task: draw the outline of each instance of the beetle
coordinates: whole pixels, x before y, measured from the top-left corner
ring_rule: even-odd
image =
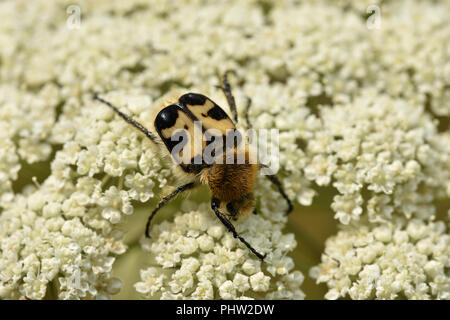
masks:
[[[156,213],[178,194],[204,184],[208,186],[211,192],[211,207],[215,214],[233,236],[239,240],[262,261],[266,257],[253,248],[244,238],[239,235],[231,222],[230,218],[235,219],[253,211],[256,215],[255,199],[252,191],[260,169],[267,166],[249,161],[250,157],[248,143],[238,134],[235,142],[231,147],[234,160],[240,156],[244,159],[243,163],[228,162],[226,156],[227,147],[225,145],[213,151],[218,151],[214,156],[215,161],[207,161],[195,153],[195,149],[203,151],[209,145],[205,141],[197,142],[191,139],[187,148],[175,153],[177,145],[173,138],[176,134],[182,133],[192,136],[195,126],[199,124],[205,133],[210,129],[215,129],[226,138],[230,132],[235,133],[238,117],[235,100],[227,76],[235,71],[229,70],[223,74],[222,83],[219,87],[225,96],[233,116],[233,121],[222,108],[209,98],[199,93],[187,93],[180,96],[174,101],[160,109],[154,118],[152,131],[148,129],[131,117],[123,113],[109,102],[95,94],[94,99],[104,103],[127,122],[142,132],[149,139],[164,151],[170,153],[173,159],[177,158],[177,163],[182,173],[190,182],[178,186],[172,193],[162,198],[149,217],[146,226],[145,235],[150,238],[149,234],[151,222]],[[286,200],[288,207],[285,214],[291,213],[293,207],[280,182],[275,174],[265,175],[277,188],[281,195]],[[247,114],[251,105],[251,99],[247,97],[247,105],[245,111],[245,117],[248,127],[252,127]],[[190,149],[193,152],[186,161],[180,163],[180,157],[186,159],[186,154],[182,152]],[[221,203],[225,204],[228,214],[223,213],[221,209]],[[218,158],[225,161],[217,161]]]

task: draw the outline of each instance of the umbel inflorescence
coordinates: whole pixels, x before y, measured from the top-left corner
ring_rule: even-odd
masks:
[[[317,1],[301,5],[293,1],[274,2],[254,0],[205,4],[201,1],[77,1],[81,14],[78,28],[68,23],[67,1],[1,2],[0,14],[0,299],[66,299],[109,298],[127,284],[113,275],[116,258],[139,246],[147,264],[126,271],[140,276],[133,286],[142,297],[156,299],[228,299],[273,298],[300,299],[309,296],[301,287],[305,275],[327,285],[325,298],[380,299],[449,299],[450,239],[448,233],[448,206],[450,194],[450,68],[448,2],[406,1],[382,1],[379,29],[368,28],[366,8],[375,2]],[[331,189],[334,195],[328,209],[338,225],[338,232],[328,238],[319,264],[303,275],[291,253],[297,247],[296,235],[286,232],[285,203],[266,179],[258,179],[255,191],[259,212],[235,223],[238,232],[268,255],[262,264],[220,224],[199,192],[170,206],[168,218],[154,224],[150,241],[142,235],[137,243],[127,241],[129,221],[137,215],[147,216],[154,205],[177,182],[169,166],[145,137],[91,97],[96,91],[142,123],[148,123],[159,100],[176,91],[202,92],[226,110],[227,102],[218,88],[220,75],[229,68],[237,71],[234,88],[239,113],[243,115],[247,96],[252,98],[251,118],[254,128],[275,128],[279,130],[280,176],[288,196],[296,203],[295,216]]]

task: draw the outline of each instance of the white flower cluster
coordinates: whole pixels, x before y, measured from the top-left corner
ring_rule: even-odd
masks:
[[[366,198],[366,211],[371,222],[390,221],[395,211],[409,218],[415,216],[423,219],[434,218],[435,210],[433,200],[448,196],[447,185],[450,180],[450,136],[438,134],[432,118],[418,106],[413,106],[401,99],[395,99],[369,90],[365,90],[350,103],[343,104],[339,103],[321,110],[322,127],[314,132],[314,137],[308,142],[308,149],[311,160],[304,169],[305,175],[308,179],[313,180],[320,186],[332,184],[338,191],[331,206],[336,213],[335,217],[343,224],[348,224],[352,220],[358,220],[363,212],[364,203],[363,194]]]
[[[300,289],[303,279],[302,272],[294,270],[294,261],[286,255],[295,248],[297,244],[293,234],[282,234],[282,228],[286,219],[285,215],[281,212],[271,215],[262,214],[247,218],[237,224],[238,232],[259,251],[268,254],[263,263],[244,246],[235,240],[223,225],[217,223],[217,219],[211,211],[208,204],[199,205],[186,199],[181,206],[182,213],[177,215],[173,222],[166,221],[154,227],[151,234],[153,240],[142,240],[143,247],[155,256],[155,265],[141,271],[141,281],[134,285],[137,291],[151,298],[174,299],[303,299],[305,295]]]
[[[226,101],[217,88],[218,76],[231,67],[238,72],[236,77],[230,76],[239,111],[242,115],[247,95],[253,99],[250,115],[254,128],[279,128],[281,177],[288,196],[303,206],[310,205],[326,185],[337,192],[330,206],[342,231],[328,240],[322,262],[311,273],[330,288],[325,298],[448,298],[448,235],[435,204],[450,197],[450,136],[448,129],[450,110],[450,69],[448,1],[374,1],[317,1],[299,4],[295,1],[232,1],[208,3],[198,0],[167,1],[119,0],[77,1],[81,13],[79,28],[68,28],[67,1],[1,1],[0,5],[0,298],[103,298],[117,292],[121,283],[111,275],[115,258],[126,251],[123,232],[136,204],[159,199],[160,189],[178,183],[149,141],[105,106],[91,100],[95,91],[147,126],[151,123],[152,107],[160,96],[177,89],[204,93],[226,109]],[[226,231],[207,205],[185,200],[175,218],[153,226],[152,240],[141,240],[153,265],[141,271],[141,279],[135,290],[150,298],[304,298],[300,288],[303,278],[288,255],[296,246],[296,239],[282,231],[288,219],[282,214],[285,204],[263,178],[255,189],[260,213],[235,222],[237,230],[257,249],[269,255],[263,264]],[[371,30],[366,26],[367,7],[373,3],[381,7],[381,29]],[[44,165],[51,171],[37,183],[32,174]],[[397,258],[395,266],[386,263]]]
[[[110,275],[114,258],[110,255],[124,253],[125,246],[112,234],[106,237],[94,230],[107,227],[104,221],[95,220],[93,210],[87,211],[84,206],[92,202],[90,195],[98,185],[90,185],[93,181],[81,178],[77,186],[65,186],[55,179],[49,178],[39,190],[27,189],[24,195],[17,195],[8,201],[1,203],[4,209],[1,218],[0,234],[2,238],[0,262],[0,298],[16,298],[43,299],[50,290],[57,290],[59,298],[66,299],[95,297],[102,298],[118,292],[122,283]],[[68,203],[77,201],[76,205]],[[64,198],[70,196],[69,200]],[[74,189],[78,189],[71,194]]]
[[[217,82],[214,61],[189,73],[189,61],[205,54],[191,51],[180,43],[181,32],[168,32],[179,19],[174,15],[168,24],[163,16],[170,12],[184,16],[186,12],[178,12],[179,2],[166,5],[165,1],[152,3],[151,8],[136,1],[124,5],[107,1],[92,3],[85,1],[79,4],[81,11],[93,13],[96,18],[82,17],[80,29],[69,29],[66,24],[65,1],[57,5],[41,1],[30,7],[20,1],[1,3],[0,17],[2,77],[0,117],[2,128],[0,177],[2,181],[0,227],[1,248],[0,255],[0,297],[37,299],[48,298],[104,298],[117,292],[122,284],[112,276],[112,267],[116,256],[126,251],[120,224],[124,221],[123,216],[133,213],[133,201],[145,202],[154,197],[154,187],[163,188],[168,182],[170,172],[156,155],[151,143],[106,107],[92,100],[92,92],[110,92],[106,98],[140,121],[149,124],[152,102],[177,84],[197,86],[198,91],[208,94]],[[277,285],[278,294],[287,297],[303,298],[300,288],[302,274],[293,271],[293,259],[283,256],[296,246],[292,235],[282,235],[281,229],[287,220],[283,216],[282,221],[266,222],[268,230],[273,225],[280,231],[263,245],[265,249],[280,258],[277,265],[248,274],[236,267],[232,270],[243,275],[236,277],[236,284],[247,282],[251,288],[239,292],[274,292],[273,286]],[[22,162],[29,163],[49,160],[51,172],[39,186],[29,173],[20,171]],[[207,223],[220,229],[220,223],[214,216]],[[253,9],[257,26],[261,26],[261,14]],[[244,259],[249,253],[241,247],[238,259]],[[204,14],[215,11],[218,16],[221,10],[210,6]],[[275,247],[277,240],[287,244],[281,250]],[[184,4],[184,9],[196,14],[196,9]],[[221,290],[235,291],[227,282]],[[236,244],[234,239],[227,237],[228,246]],[[269,210],[267,206],[260,211],[263,217]],[[10,31],[12,27],[18,29],[15,37]],[[286,283],[288,276],[296,280]],[[19,184],[19,175],[26,181]],[[206,24],[213,24],[212,16]],[[17,16],[23,17],[18,25]],[[216,37],[214,32],[208,36]]]
[[[326,295],[326,299],[335,299],[348,296],[354,299],[394,299],[398,298],[407,299],[450,299],[449,269],[450,265],[450,237],[443,222],[424,222],[418,219],[407,220],[402,217],[392,222],[380,225],[361,226],[357,229],[353,228],[344,229],[335,236],[327,240],[327,245],[320,268],[312,268],[310,274],[320,282],[326,282],[331,288]]]
[[[58,132],[65,132],[78,126],[76,133],[57,153],[51,164],[51,174],[39,188],[28,185],[18,194],[7,193],[2,196],[0,223],[1,252],[0,259],[0,296],[4,298],[18,298],[43,299],[52,287],[53,294],[62,299],[87,298],[104,298],[117,293],[121,286],[120,280],[112,277],[112,268],[116,255],[124,253],[127,248],[122,241],[123,233],[117,226],[124,216],[133,213],[132,200],[144,202],[154,195],[152,191],[156,183],[164,187],[168,171],[162,169],[159,159],[154,157],[147,144],[137,132],[131,131],[120,119],[111,120],[113,113],[91,102],[91,107],[85,109],[77,116],[73,117],[69,127],[65,120],[55,124],[53,138],[62,139]],[[86,118],[90,119],[91,123],[87,128]]]
[[[341,1],[340,5],[325,11],[315,4],[297,9],[292,8],[290,22],[307,9],[312,19],[304,19],[311,31],[286,62],[288,74],[296,74],[293,64],[300,70],[305,69],[304,81],[310,84],[311,91],[304,103],[312,108],[314,116],[307,116],[304,122],[311,133],[299,137],[306,142],[306,159],[302,158],[304,176],[319,186],[333,186],[337,192],[331,205],[342,231],[328,242],[321,264],[311,272],[321,282],[326,282],[329,288],[326,298],[350,297],[356,299],[381,298],[429,298],[448,299],[448,282],[449,276],[447,227],[441,222],[434,222],[437,218],[436,201],[447,201],[450,196],[450,135],[448,131],[450,56],[444,44],[450,33],[450,28],[444,13],[449,11],[449,2],[437,2],[433,5],[420,1],[413,3],[402,1],[376,3],[381,9],[382,24],[380,30],[369,30],[361,26],[366,22],[356,17],[364,14],[369,3]],[[356,265],[353,269],[337,261],[364,251],[350,246],[353,242],[364,241],[364,233],[375,228],[413,228],[418,224],[437,225],[438,253],[442,269],[437,278],[430,277],[425,266],[435,265],[435,259],[427,254],[421,255],[414,267],[423,274],[411,281],[403,275],[409,271],[408,263],[401,262],[389,271],[392,277],[404,280],[401,286],[393,287],[384,285],[389,281],[384,275],[384,254],[379,253],[380,259],[367,260],[354,258]],[[396,254],[408,256],[418,249],[419,242],[410,237],[404,239],[408,246],[395,242],[391,243],[389,259]],[[310,20],[328,21],[326,31]],[[375,254],[374,246],[368,246],[364,254]],[[344,236],[349,247],[340,246]],[[278,17],[286,17],[285,12],[280,10]],[[421,289],[412,291],[411,285]],[[372,283],[366,279],[370,273]],[[380,270],[379,274],[369,271]]]
[[[48,140],[54,123],[55,113],[55,108],[59,101],[58,96],[58,90],[55,85],[50,83],[42,88],[38,94],[21,91],[10,85],[0,86],[0,195],[8,194],[13,191],[12,182],[18,178],[18,173],[21,167],[20,161],[22,160],[28,163],[34,163],[47,160],[51,153],[52,148]]]

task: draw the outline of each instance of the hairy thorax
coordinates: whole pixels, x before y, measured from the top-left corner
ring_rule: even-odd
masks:
[[[255,181],[257,175],[258,167],[256,164],[215,164],[206,170],[202,175],[202,182],[208,184],[213,196],[214,197],[224,202],[229,202],[240,199],[252,191]]]

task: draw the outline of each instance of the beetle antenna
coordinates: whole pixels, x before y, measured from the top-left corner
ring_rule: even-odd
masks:
[[[121,117],[130,124],[145,134],[153,143],[158,144],[158,142],[154,134],[153,134],[147,129],[142,125],[131,117],[121,112],[118,108],[114,106],[109,102],[101,98],[96,94],[94,94],[93,99],[101,102],[105,104],[109,107]]]
[[[225,70],[222,81],[222,85],[218,86],[217,87],[221,89],[223,92],[226,98],[231,111],[233,116],[234,123],[237,124],[238,122],[238,116],[237,112],[235,99],[232,93],[231,87],[228,80],[228,75],[231,73],[235,75],[236,75],[236,71],[235,71],[231,69],[226,71]]]

